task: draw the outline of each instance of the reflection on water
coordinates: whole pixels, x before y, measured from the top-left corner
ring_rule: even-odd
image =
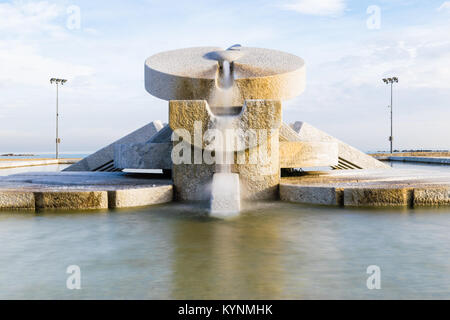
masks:
[[[74,298],[197,299],[241,299],[380,298],[450,298],[450,208],[436,209],[352,209],[307,206],[277,202],[252,204],[240,217],[230,220],[211,219],[206,216],[207,207],[187,204],[171,204],[133,210],[103,211],[82,214],[73,212],[37,214],[13,212],[0,214],[0,298],[47,298],[70,299]],[[82,273],[82,290],[66,290],[66,267],[73,264],[79,265]],[[366,286],[366,267],[377,264],[381,269],[381,290],[368,290]]]
[[[252,298],[257,299],[270,297],[274,299],[281,298],[283,282],[283,269],[279,258],[283,251],[280,241],[279,219],[268,219],[264,217],[255,220],[250,214],[229,221],[210,219],[197,220],[187,219],[182,223],[178,223],[174,233],[174,242],[175,246],[173,266],[174,275],[172,287],[172,297],[178,299],[225,299],[230,298],[239,299]]]

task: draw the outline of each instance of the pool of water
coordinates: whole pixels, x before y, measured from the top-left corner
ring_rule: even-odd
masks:
[[[389,164],[392,167],[398,169],[418,169],[423,170],[442,171],[450,171],[450,165],[444,164],[434,164],[422,163],[412,162],[392,161],[386,161],[385,163]]]
[[[102,211],[87,213],[65,212],[44,213],[0,212],[0,299],[7,299],[271,299],[284,299],[341,298],[348,299],[427,298],[450,299],[450,208],[432,209],[352,209],[302,205],[278,202],[254,203],[239,217],[229,220],[207,218],[204,206],[176,203],[132,210]],[[81,271],[81,290],[66,289],[67,269],[68,265],[78,265]],[[372,264],[381,268],[381,290],[369,290],[366,285],[367,269]]]

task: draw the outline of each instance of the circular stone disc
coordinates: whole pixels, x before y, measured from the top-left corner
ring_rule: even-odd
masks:
[[[145,87],[149,93],[159,98],[167,100],[209,100],[215,90],[219,90],[217,83],[221,62],[219,57],[228,56],[236,57],[232,64],[234,82],[233,89],[235,93],[232,105],[242,105],[245,99],[266,99],[285,100],[300,94],[304,90],[305,80],[305,67],[303,59],[291,54],[275,50],[258,48],[242,47],[239,54],[228,55],[224,53],[223,49],[216,47],[195,47],[163,52],[149,57],[145,63]]]

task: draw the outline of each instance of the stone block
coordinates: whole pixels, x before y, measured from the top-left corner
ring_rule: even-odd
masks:
[[[108,197],[106,191],[44,191],[42,192],[35,192],[36,204],[36,209],[67,209],[74,210],[79,209],[83,210],[90,209],[108,209]]]
[[[297,168],[333,166],[338,164],[338,147],[337,143],[329,142],[315,142],[293,141],[280,141],[280,168]]]
[[[305,204],[326,205],[341,205],[342,189],[332,187],[310,186],[306,186],[290,184],[280,183],[280,199],[284,201],[294,202],[299,203]]]
[[[128,144],[122,144],[115,147],[115,156],[114,165],[116,168],[127,169],[172,169],[171,153],[173,146],[171,142],[166,143],[150,143]]]
[[[222,64],[219,57],[222,49],[217,47],[196,47],[175,50],[159,53],[148,58],[145,63],[145,86],[147,91],[156,97],[167,100],[207,100],[211,103],[211,96],[216,86],[216,79]],[[305,65],[303,59],[287,53],[268,49],[242,47],[239,51],[239,55],[233,62],[232,72],[236,89],[231,105],[243,105],[245,100],[254,99],[272,99],[279,100],[290,99],[303,92],[305,83]]]
[[[372,169],[381,168],[390,169],[390,166],[368,155],[322,131],[307,123],[298,121],[290,127],[298,134],[300,141],[323,142],[333,142],[338,144],[338,155],[340,168],[353,169]],[[283,128],[282,133],[292,138],[292,132],[285,128]]]
[[[281,125],[281,102],[271,100],[251,100],[246,102],[239,116],[235,117],[236,122],[231,128],[238,128],[243,131],[263,129],[265,134],[258,137],[264,137],[264,141],[258,141],[259,145],[255,147],[247,145],[251,148],[244,147],[240,152],[245,156],[245,160],[231,166],[234,173],[239,173],[242,198],[247,199],[260,200],[278,198],[278,186],[280,177],[279,156],[279,129]],[[202,134],[209,128],[215,128],[216,117],[211,111],[206,101],[195,100],[197,101],[170,101],[169,108],[169,124],[172,130],[185,129],[191,136],[191,144],[192,148],[202,149],[206,147],[206,143],[201,138]],[[214,165],[201,164],[174,164],[172,173],[174,183],[176,198],[183,200],[208,200],[210,196],[210,188],[213,174],[216,170]],[[195,139],[195,121],[201,121],[200,139]],[[252,162],[249,156],[254,150],[258,156],[256,163]],[[193,157],[190,163],[194,163]]]
[[[431,206],[450,205],[450,187],[442,186],[438,187],[428,186],[429,187],[414,188],[414,199],[413,206]]]
[[[140,188],[120,189],[112,191],[108,191],[108,200],[110,208],[120,208],[135,207],[152,205],[165,203],[173,201],[173,189],[172,185],[156,185],[152,187]]]
[[[165,169],[169,170],[172,169],[171,153],[173,145],[171,138],[173,132],[169,125],[166,125],[147,141],[142,143],[122,144],[115,145],[114,164],[115,168],[140,169]]]
[[[156,133],[163,128],[162,122],[158,120],[150,123],[116,141],[92,154],[63,170],[64,171],[103,171],[107,169],[114,169],[113,163],[114,159],[115,145],[122,144],[127,144],[144,142],[148,140]]]
[[[175,199],[181,201],[206,201],[210,199],[211,193],[211,187],[212,177],[215,171],[215,165],[197,164],[180,164],[173,166],[172,174],[174,185]]]
[[[369,187],[365,188],[344,188],[344,206],[373,206],[377,207],[388,206],[407,206],[410,204],[412,195],[412,188],[386,188]]]
[[[0,191],[0,210],[5,209],[35,209],[35,200],[34,193],[30,191],[22,191],[18,190],[12,191]]]

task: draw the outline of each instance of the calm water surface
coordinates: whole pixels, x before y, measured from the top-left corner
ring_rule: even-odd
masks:
[[[0,299],[283,299],[342,298],[346,299],[429,298],[450,299],[450,208],[404,209],[352,209],[302,205],[278,202],[251,204],[240,217],[228,221],[208,218],[204,206],[176,203],[139,209],[77,213],[73,212],[0,212]],[[81,290],[67,290],[66,285],[68,265],[78,265],[81,269]],[[366,285],[368,265],[378,265],[381,269],[381,290],[368,290]],[[449,166],[426,165],[392,162],[393,167],[438,170],[449,170]],[[26,171],[61,170],[57,166],[27,167]]]
[[[40,213],[0,213],[0,299],[86,299],[90,298],[133,299],[299,299],[323,298],[374,299],[397,298],[450,298],[450,208],[438,209],[388,209],[384,210],[335,208],[272,202],[254,204],[239,217],[228,221],[207,218],[204,207],[188,204],[172,204],[140,209],[83,213],[70,212]],[[81,290],[66,290],[66,267],[77,264],[81,269]],[[368,290],[366,285],[368,265],[378,265],[381,269],[381,290]]]
[[[393,161],[388,161],[384,162],[387,163],[392,167],[396,169],[412,169],[425,170],[440,171],[444,171],[449,172],[450,170],[450,165],[444,164],[439,164],[417,163],[411,162]]]

